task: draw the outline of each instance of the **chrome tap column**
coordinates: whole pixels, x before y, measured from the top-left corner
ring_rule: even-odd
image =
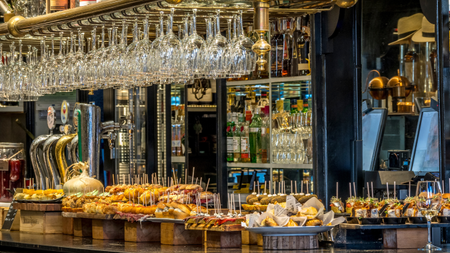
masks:
[[[78,134],[79,132],[78,141],[79,151],[78,155],[81,162],[89,162],[89,176],[99,178],[99,170],[100,148],[100,139],[101,125],[100,127],[101,112],[100,107],[96,106],[92,104],[80,104],[75,105],[75,112],[79,111],[80,115],[78,123]],[[81,149],[81,155],[80,152],[80,147]]]

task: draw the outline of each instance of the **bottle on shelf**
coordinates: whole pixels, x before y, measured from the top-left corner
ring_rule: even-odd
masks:
[[[291,61],[291,66],[290,73],[291,71],[291,76],[299,76],[299,66],[298,43],[299,37],[301,34],[301,19],[297,17],[296,22],[291,22],[293,27],[295,23],[295,29],[292,27],[293,32],[292,36],[292,40],[290,53]]]
[[[282,22],[283,26],[282,36],[283,42],[283,49],[282,70],[282,76],[285,77],[290,76],[291,63],[290,56],[289,52],[291,48],[291,39],[290,28],[290,24],[289,20],[285,19],[284,18]]]
[[[227,137],[227,162],[233,162],[233,132],[232,130],[234,126],[234,122],[232,120],[232,115],[233,114],[229,113],[227,115]]]
[[[272,77],[280,77],[282,76],[282,72],[283,52],[283,42],[282,25],[282,21],[283,20],[279,19],[277,21],[277,28],[276,47],[276,54],[277,68],[275,76]]]
[[[270,102],[269,101],[267,97],[267,93],[263,91],[261,93],[261,98],[258,102],[258,107],[264,108],[264,107],[269,105]]]
[[[250,149],[249,130],[249,121],[248,121],[242,116],[243,117],[239,119],[240,121],[240,130],[241,128],[240,137],[240,141],[241,141],[240,145],[241,151],[240,149],[241,157],[240,161],[244,163],[249,163],[250,161]]]
[[[259,108],[256,108],[252,120],[252,122],[249,127],[250,149],[250,153],[251,163],[261,163],[262,159],[261,158],[261,121],[260,112]]]
[[[303,107],[302,112],[304,113],[308,112],[308,101],[303,101],[304,103],[303,102]]]
[[[304,111],[303,110],[303,100],[302,99],[298,99],[297,102],[297,110],[300,112]]]
[[[298,107],[297,104],[292,104],[291,107],[291,111],[290,111],[292,116],[292,114],[295,114],[299,112],[297,108]]]
[[[310,37],[308,33],[309,30],[308,25],[308,16],[305,16],[301,18],[301,33],[298,40],[298,52],[297,54],[299,58],[299,74],[302,75],[306,75],[310,74],[309,65],[308,67],[309,51]]]
[[[277,38],[278,34],[276,28],[276,24],[274,23],[270,23],[271,31],[272,36],[270,41],[271,47],[271,52],[270,50],[271,56],[271,75],[272,77],[276,77],[277,75],[278,66],[277,55]]]
[[[235,120],[235,122],[237,122],[234,128],[233,135],[233,162],[240,162],[241,160],[241,125],[243,124],[244,120],[243,114],[239,112],[238,116],[238,120]]]
[[[282,100],[284,101],[283,110],[286,112],[290,112],[291,107],[290,105],[290,101],[291,100],[287,99]]]
[[[270,120],[268,115],[267,115],[262,118],[261,133],[261,162],[264,163],[269,163],[270,161],[268,154],[270,154]]]

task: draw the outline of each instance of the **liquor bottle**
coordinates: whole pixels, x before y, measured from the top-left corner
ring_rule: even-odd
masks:
[[[277,51],[277,36],[278,34],[276,28],[276,24],[274,23],[270,23],[271,31],[272,36],[270,41],[271,47],[270,55],[271,59],[271,75],[272,77],[276,77],[277,75]]]
[[[239,119],[243,121],[240,123],[240,127],[241,131],[240,134],[240,138],[241,144],[240,142],[241,154],[241,162],[245,163],[249,163],[250,161],[250,150],[249,131],[249,122],[243,117]]]
[[[289,52],[291,48],[290,46],[291,42],[290,28],[290,23],[288,20],[284,19],[282,22],[283,26],[283,32],[282,30],[283,38],[283,50],[282,71],[282,76],[290,76],[291,61]]]
[[[244,121],[244,117],[242,113],[240,113],[238,117],[238,120],[235,120],[235,122],[239,122],[235,125],[233,135],[233,161],[236,162],[240,162],[241,158],[241,125],[242,125]]]
[[[301,22],[299,22],[300,18],[297,18],[296,22],[295,23],[295,27],[296,27],[292,35],[292,40],[290,54],[291,62],[291,66],[290,73],[291,71],[291,76],[298,76],[299,74],[299,70],[298,66],[299,62],[298,53],[298,40],[301,33],[299,26],[301,26]],[[292,22],[291,25],[292,30],[293,30],[294,22]]]
[[[289,113],[291,108],[290,104],[290,100],[288,99],[284,99],[284,101],[283,99],[284,103],[283,107],[284,111]]]
[[[303,100],[302,99],[298,99],[297,102],[297,110],[300,112],[304,111],[303,110]]]
[[[233,114],[229,113],[227,115],[227,162],[233,162],[233,133],[232,128],[234,127],[234,123],[232,121],[232,115]]]
[[[266,116],[262,118],[261,135],[261,162],[264,163],[269,163],[270,161],[268,154],[270,154],[270,125],[269,120],[270,120],[268,116]]]
[[[267,93],[263,91],[261,93],[261,98],[258,102],[258,107],[261,107],[262,108],[269,105],[270,102],[269,101],[267,98]]]
[[[255,113],[252,119],[252,122],[249,127],[250,154],[251,162],[252,163],[261,163],[261,129],[262,121],[260,116],[260,112],[259,108],[256,108]]]
[[[281,77],[282,71],[283,49],[283,36],[281,33],[282,28],[281,25],[282,24],[281,20],[277,20],[277,22],[276,23],[272,23],[272,29],[271,50],[271,76],[274,77]]]
[[[307,102],[303,104],[302,114],[303,113],[309,112],[308,111],[308,102],[306,101]],[[303,102],[305,102],[304,100]]]
[[[308,28],[307,23],[307,16],[301,18],[301,25],[302,29],[301,36],[299,36],[298,43],[298,54],[297,52],[299,59],[299,74],[302,75],[307,75],[310,73],[308,63],[309,55],[309,39],[310,41],[309,35],[307,32]]]
[[[282,71],[283,51],[283,43],[282,24],[282,20],[278,19],[277,24],[278,35],[276,39],[277,40],[276,44],[277,48],[276,53],[277,69],[275,77],[281,77],[282,75]]]
[[[299,112],[297,108],[297,104],[292,104],[291,107],[291,111],[290,112],[291,114],[295,114]]]

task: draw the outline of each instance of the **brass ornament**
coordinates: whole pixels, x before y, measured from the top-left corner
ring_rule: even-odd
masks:
[[[21,37],[25,35],[27,33],[23,33],[16,29],[16,27],[17,23],[25,18],[21,16],[14,16],[8,21],[7,26],[9,32],[12,36],[17,37]]]
[[[387,87],[387,84],[389,80],[388,78],[381,76],[372,79],[369,84],[369,92],[371,96],[375,99],[380,100],[386,99],[389,95],[389,91]]]
[[[265,70],[264,66],[267,62],[267,60],[265,60],[265,54],[271,50],[271,46],[264,38],[265,31],[257,31],[260,37],[258,41],[252,46],[252,51],[256,53],[258,56],[257,64],[258,66],[258,70],[262,71]]]
[[[252,47],[252,51],[258,55],[258,59],[256,62],[258,66],[258,70],[263,71],[265,70],[264,65],[268,62],[265,58],[265,54],[271,50],[270,44],[266,41],[264,37],[265,33],[269,30],[269,9],[270,5],[266,2],[262,1],[258,1],[253,3],[255,12],[254,13],[254,24],[255,32],[257,32],[259,36],[258,40]]]
[[[392,97],[397,98],[401,98],[408,97],[413,89],[414,89],[414,86],[412,86],[407,78],[402,76],[393,76],[389,81],[387,85],[390,90],[391,88],[391,93]]]
[[[358,1],[359,0],[337,0],[336,3],[337,6],[341,8],[350,8],[354,6]]]

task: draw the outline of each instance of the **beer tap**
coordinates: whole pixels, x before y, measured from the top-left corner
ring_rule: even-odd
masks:
[[[71,142],[75,138],[76,134],[75,133],[71,133],[72,127],[70,124],[66,124],[69,119],[68,114],[69,116],[69,109],[70,105],[65,99],[61,105],[61,111],[60,109],[61,117],[61,122],[66,125],[60,126],[60,131],[65,134],[57,141],[55,151],[56,160],[60,177],[63,183],[65,183],[65,171],[68,166],[66,157],[65,152],[66,148]],[[69,160],[73,162],[72,158]],[[70,151],[69,154],[70,157]]]
[[[44,165],[42,155],[42,144],[53,134],[51,133],[48,135],[41,135],[35,138],[32,143],[30,147],[30,158],[35,176],[36,180],[36,184],[37,188],[39,188],[46,189],[45,178],[48,178],[49,176],[46,169],[42,166]]]
[[[46,154],[43,151],[43,144],[53,135],[54,123],[54,110],[52,106],[49,106],[47,112],[47,124],[50,131],[50,135],[41,135],[34,139],[30,147],[30,157],[32,164],[33,170],[35,174],[36,180],[36,187],[42,189],[47,189],[46,182],[46,178],[50,178],[51,174],[45,166],[45,160],[43,156]]]
[[[64,135],[62,134],[57,134],[50,136],[44,143],[43,147],[44,157],[44,163],[46,167],[49,171],[50,176],[48,177],[49,181],[49,186],[54,189],[56,189],[56,187],[61,181],[61,180],[56,163],[56,158],[55,160],[53,149],[54,151],[54,144],[56,144],[59,139]]]

